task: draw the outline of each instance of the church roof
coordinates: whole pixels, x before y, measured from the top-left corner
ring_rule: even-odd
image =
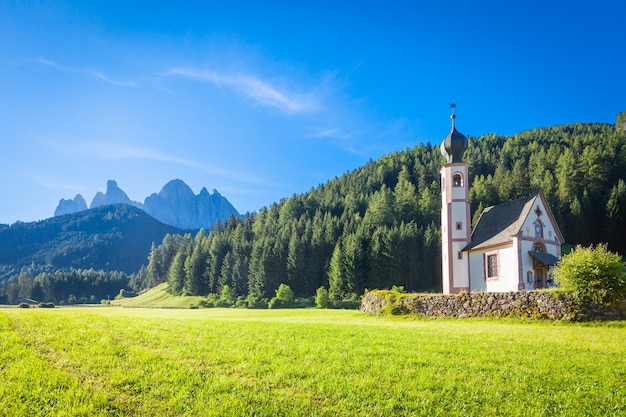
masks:
[[[551,254],[542,252],[533,251],[529,251],[528,254],[543,264],[551,266],[556,265],[559,259],[555,256]]]
[[[468,147],[468,138],[455,128],[455,122],[456,114],[451,114],[452,126],[450,133],[446,136],[440,146],[441,153],[446,159],[447,163],[453,163],[462,162],[462,156],[464,152]]]
[[[478,249],[506,243],[519,233],[526,218],[532,209],[537,193],[528,197],[489,207],[484,210],[472,234],[471,242],[462,250]]]

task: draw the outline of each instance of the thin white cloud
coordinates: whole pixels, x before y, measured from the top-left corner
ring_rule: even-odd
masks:
[[[231,169],[228,170],[217,167],[211,167],[193,160],[173,156],[153,149],[116,143],[92,142],[77,144],[68,144],[62,145],[58,143],[49,143],[47,145],[64,154],[71,154],[86,157],[115,160],[140,159],[178,165],[206,172],[212,175],[223,177],[249,184],[276,187],[280,185],[262,179],[256,176],[241,172],[236,172]]]
[[[31,175],[31,178],[38,184],[45,188],[53,190],[58,190],[76,192],[78,193],[80,190],[85,188],[85,186],[81,184],[71,183],[60,181],[49,176]]]
[[[89,69],[74,68],[65,66],[44,58],[40,58],[38,62],[42,65],[48,66],[56,69],[63,72],[78,74],[87,77],[94,78],[98,80],[106,82],[113,85],[125,87],[137,87],[138,85],[133,81],[123,81],[112,79],[102,72],[97,70]]]
[[[344,131],[339,128],[334,127],[332,128],[324,128],[311,132],[306,137],[326,139],[324,138],[341,139],[347,139],[352,138],[355,134],[348,132]]]
[[[316,112],[322,109],[321,101],[316,93],[312,92],[304,94],[296,93],[279,88],[269,82],[248,74],[236,74],[230,75],[212,71],[187,68],[174,68],[169,71],[169,75],[179,76],[203,82],[211,83],[218,86],[223,86],[231,88],[248,99],[265,106],[277,109],[288,114],[300,114]]]

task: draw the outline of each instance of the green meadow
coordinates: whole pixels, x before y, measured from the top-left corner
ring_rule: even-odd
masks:
[[[154,309],[107,307],[44,309],[0,308],[0,416],[425,416],[626,416],[626,322],[616,322],[587,324],[506,320],[429,320],[412,317],[371,317],[355,311],[318,310]]]

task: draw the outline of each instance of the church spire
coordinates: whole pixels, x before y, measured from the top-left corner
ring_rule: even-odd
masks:
[[[442,143],[440,148],[443,156],[446,157],[447,163],[462,162],[462,155],[467,148],[468,144],[467,138],[461,133],[456,130],[455,123],[456,116],[455,111],[457,106],[453,101],[450,106],[452,112],[451,116],[451,123],[452,125],[451,130]]]

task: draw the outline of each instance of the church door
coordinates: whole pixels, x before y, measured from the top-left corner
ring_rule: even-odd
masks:
[[[546,272],[545,268],[541,267],[536,267],[534,272],[535,278],[535,289],[541,289],[546,287]]]

